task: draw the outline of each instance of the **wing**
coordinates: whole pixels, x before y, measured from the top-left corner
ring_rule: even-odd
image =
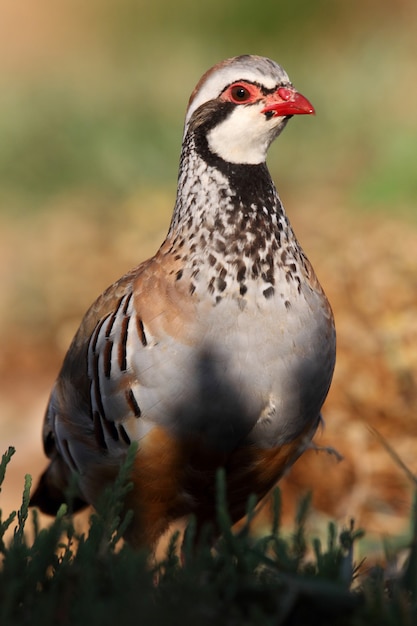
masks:
[[[129,306],[133,296],[134,280],[146,268],[145,263],[122,278],[102,294],[88,310],[70,346],[51,394],[44,420],[43,431],[44,450],[50,462],[31,498],[31,504],[50,514],[54,514],[66,496],[71,477],[75,472],[80,478],[80,492],[74,496],[72,504],[73,511],[79,509],[86,504],[83,487],[83,477],[89,474],[89,466],[109,465],[109,473],[115,473],[117,465],[116,456],[119,460],[130,440],[122,424],[115,426],[116,422],[129,415],[139,416],[140,412],[129,389],[132,373],[127,371],[125,363],[126,346],[131,314]],[[112,394],[117,384],[125,391],[116,394],[118,401],[112,401]],[[111,376],[111,368],[117,366],[121,373],[115,381]],[[113,454],[109,455],[109,447]]]
[[[64,360],[62,368],[51,394],[44,421],[43,434],[44,449],[51,462],[32,497],[32,504],[49,513],[54,513],[64,500],[63,495],[73,474],[78,474],[80,491],[73,503],[73,509],[80,508],[85,500],[91,502],[104,485],[113,479],[131,441],[140,441],[156,424],[166,424],[171,419],[173,402],[185,393],[186,383],[175,364],[187,362],[190,341],[186,330],[192,317],[186,304],[179,307],[178,287],[174,278],[166,280],[165,276],[175,276],[176,267],[167,267],[163,251],[129,273],[103,293],[87,312]]]

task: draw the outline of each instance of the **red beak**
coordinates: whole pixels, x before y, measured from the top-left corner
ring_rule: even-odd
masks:
[[[274,112],[276,116],[287,116],[297,114],[315,114],[314,106],[301,94],[292,88],[280,87],[272,95],[267,97],[266,101],[267,103],[265,107],[261,112],[263,113]]]

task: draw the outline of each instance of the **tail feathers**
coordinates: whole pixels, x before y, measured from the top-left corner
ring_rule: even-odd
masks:
[[[50,463],[47,468],[41,476],[37,486],[30,499],[30,506],[38,507],[45,514],[55,516],[63,502],[68,505],[70,513],[75,513],[89,505],[80,495],[75,488],[75,483],[72,479],[71,473],[60,456],[58,454]]]

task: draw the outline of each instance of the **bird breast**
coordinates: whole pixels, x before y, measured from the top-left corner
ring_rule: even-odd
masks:
[[[243,297],[231,290],[219,300],[200,297],[198,287],[191,298],[174,297],[176,289],[185,289],[187,281],[166,282],[164,298],[150,297],[154,290],[135,292],[135,299],[127,293],[120,301],[117,312],[104,321],[93,334],[88,351],[92,410],[103,421],[121,425],[127,439],[140,441],[155,426],[162,426],[180,438],[202,438],[208,447],[230,451],[244,441],[268,448],[283,444],[300,434],[308,424],[316,422],[331,380],[334,363],[334,329],[327,302],[322,291],[310,287],[299,290],[296,283],[290,285],[282,273],[283,292],[276,288],[272,296],[265,296],[265,288],[254,281]],[[111,437],[104,428],[104,439],[108,447],[120,446],[120,437]]]

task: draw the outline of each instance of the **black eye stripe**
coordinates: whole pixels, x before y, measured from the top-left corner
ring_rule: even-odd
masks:
[[[292,84],[289,82],[283,82],[278,84],[272,88],[267,88],[260,83],[256,81],[252,81],[245,79],[237,79],[226,85],[219,95],[221,95],[228,89],[233,85],[239,85],[241,82],[243,88],[245,84],[252,85],[258,87],[262,94],[265,96],[269,95],[275,92],[278,88],[283,87],[292,87]]]

